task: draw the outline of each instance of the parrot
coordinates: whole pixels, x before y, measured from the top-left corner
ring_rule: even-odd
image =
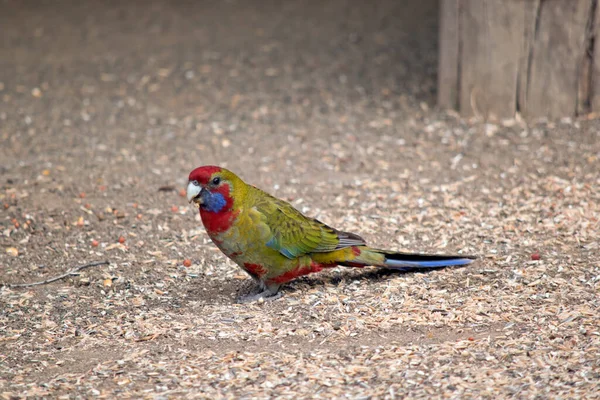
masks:
[[[232,172],[222,167],[208,165],[196,168],[189,175],[186,193],[188,202],[198,205],[201,220],[209,237],[218,248],[257,282],[257,289],[237,300],[242,303],[270,300],[281,297],[280,289],[282,285],[299,277],[338,266],[349,267],[362,267],[371,266],[395,270],[412,270],[467,265],[477,258],[471,255],[434,255],[383,250],[370,247],[363,238],[356,234],[335,229],[316,219],[305,216],[290,204],[273,196],[254,186],[246,183]]]

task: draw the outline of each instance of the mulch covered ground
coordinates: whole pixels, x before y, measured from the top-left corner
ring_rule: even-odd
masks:
[[[237,2],[5,2],[0,5],[0,283],[0,398],[269,398],[600,398],[600,246],[600,123],[594,116],[556,121],[483,121],[434,110],[438,1],[376,1],[359,7],[343,1]],[[480,260],[468,267],[406,274],[378,270],[338,268],[286,285],[283,299],[238,305],[234,298],[250,289],[251,281],[209,242],[195,209],[181,196],[190,170],[205,163],[227,166],[245,179],[335,227],[360,234],[376,247],[412,251],[477,254]],[[5,286],[46,280],[85,263],[110,261],[49,284],[25,287]]]

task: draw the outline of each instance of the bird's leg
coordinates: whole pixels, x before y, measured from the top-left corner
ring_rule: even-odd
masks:
[[[265,285],[259,281],[258,292],[254,293],[250,293],[246,295],[240,296],[237,300],[238,303],[248,303],[258,301],[262,298],[264,302],[278,299],[282,297],[283,293],[279,292],[280,285]]]
[[[239,297],[237,300],[238,303],[249,303],[261,300],[262,299],[265,301],[269,301],[278,299],[282,297],[283,293],[280,292],[275,294],[268,290],[267,290],[254,294],[250,294]]]

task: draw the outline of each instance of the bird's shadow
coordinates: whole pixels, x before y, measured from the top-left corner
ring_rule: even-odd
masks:
[[[421,274],[426,274],[432,271],[445,269],[448,267],[437,267],[435,268],[407,268],[400,270],[389,269],[381,268],[360,270],[360,272],[351,274],[347,273],[343,270],[336,271],[335,275],[325,276],[305,276],[284,286],[283,289],[288,293],[293,293],[302,290],[302,285],[307,285],[312,287],[322,285],[328,285],[339,286],[343,284],[350,284],[352,281],[361,280],[376,282],[387,280],[392,275]]]

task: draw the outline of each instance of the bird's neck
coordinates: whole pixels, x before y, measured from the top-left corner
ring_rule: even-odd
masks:
[[[231,227],[239,213],[236,207],[237,199],[235,191],[230,188],[228,184],[224,184],[218,189],[211,193],[206,202],[200,209],[200,215],[204,226],[211,237],[226,231]]]
[[[200,214],[202,222],[206,230],[211,237],[218,235],[230,229],[234,222],[239,212],[232,210],[216,212],[210,212],[200,208]]]

